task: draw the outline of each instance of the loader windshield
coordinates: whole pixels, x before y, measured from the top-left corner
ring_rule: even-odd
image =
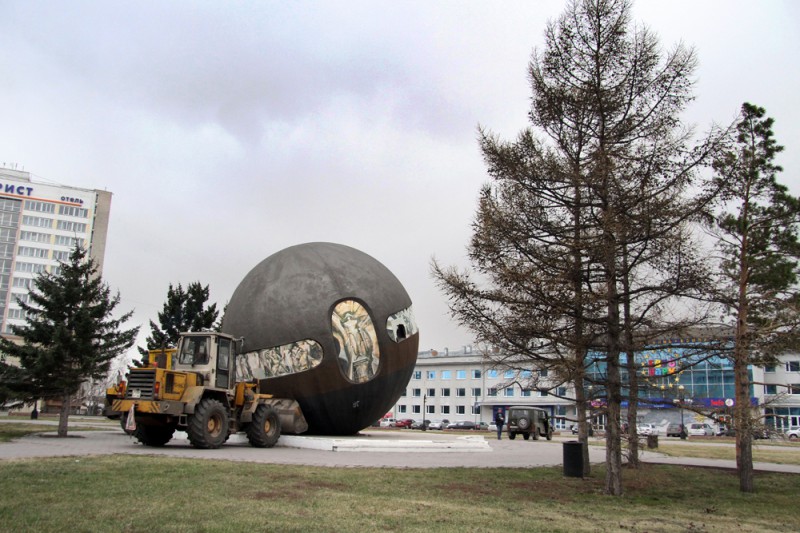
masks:
[[[208,342],[210,337],[204,336],[194,336],[190,337],[185,337],[182,342],[179,360],[180,364],[193,365],[202,365],[208,363],[209,355]]]

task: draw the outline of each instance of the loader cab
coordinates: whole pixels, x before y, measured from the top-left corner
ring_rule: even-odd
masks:
[[[224,389],[233,388],[235,375],[234,368],[236,345],[236,339],[227,335],[214,332],[201,332],[199,333],[182,333],[178,348],[178,360],[175,369],[195,372],[203,377],[203,383],[207,386]]]

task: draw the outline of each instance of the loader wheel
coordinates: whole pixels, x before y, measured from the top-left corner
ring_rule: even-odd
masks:
[[[201,400],[188,422],[187,429],[188,438],[193,447],[204,449],[212,449],[219,448],[227,438],[229,430],[229,419],[227,411],[220,401],[209,398]]]
[[[277,442],[281,433],[281,427],[280,420],[276,411],[272,407],[262,404],[256,410],[253,416],[252,421],[247,428],[247,437],[251,445],[255,447],[265,448],[272,448]]]
[[[162,447],[170,441],[174,433],[175,429],[173,426],[141,425],[137,424],[137,427],[133,434],[143,445],[154,447]]]

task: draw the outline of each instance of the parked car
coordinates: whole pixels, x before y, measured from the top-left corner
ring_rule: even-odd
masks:
[[[399,428],[410,428],[414,421],[413,419],[399,419],[394,423],[394,427]]]
[[[475,429],[475,423],[471,421],[464,420],[458,421],[448,424],[447,429],[470,430]]]
[[[427,420],[419,421],[414,421],[411,426],[411,429],[428,429],[431,422],[432,421],[425,419]]]
[[[443,419],[445,420],[433,421],[429,423],[428,429],[435,430],[441,430],[445,428],[446,428],[449,423],[449,419]]]
[[[380,427],[391,427],[395,424],[396,420],[395,418],[385,418],[380,421]]]
[[[705,423],[692,423],[688,425],[687,432],[689,436],[710,436],[714,435],[714,430],[709,424]]]
[[[791,428],[785,432],[785,436],[791,440],[795,440],[799,438],[800,438],[800,427],[793,427]]]
[[[479,430],[487,430],[489,426],[486,422],[480,422],[476,423],[474,428],[472,429]]]
[[[637,434],[643,436],[656,435],[658,434],[658,430],[654,424],[650,423],[642,423],[637,425]]]
[[[526,441],[532,436],[534,440],[538,440],[541,435],[548,440],[552,440],[553,428],[548,413],[544,409],[526,406],[512,406],[507,409],[507,419],[506,426],[509,439],[514,440],[517,434],[521,434]]]
[[[683,430],[682,424],[670,423],[672,424],[668,424],[666,431],[666,437],[680,437]]]

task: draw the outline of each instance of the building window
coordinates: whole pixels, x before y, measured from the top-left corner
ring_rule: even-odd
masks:
[[[426,408],[426,413],[429,414],[435,414],[435,406],[431,405],[427,405]]]
[[[420,414],[421,412],[421,406],[417,405],[413,405],[412,408],[412,413],[415,414]]]
[[[788,361],[786,364],[786,371],[789,372],[800,372],[800,360],[795,360],[793,361]]]
[[[427,379],[430,380],[435,380],[436,378],[436,371],[432,370],[428,370],[427,373]]]
[[[476,405],[473,405],[471,408],[471,414],[476,415],[480,415],[481,413],[481,407]]]
[[[21,288],[30,289],[34,280],[27,278],[14,277],[13,281],[13,287],[17,288]]]
[[[457,380],[461,380],[466,379],[466,370],[457,370],[456,373],[456,378]]]
[[[448,405],[442,405],[440,409],[442,414],[449,414],[450,412],[450,406]]]
[[[48,254],[48,251],[49,250],[35,247],[23,246],[18,247],[18,255],[24,257],[47,258]]]
[[[566,397],[567,390],[566,387],[558,387],[557,390],[557,396],[562,397]]]
[[[85,242],[85,239],[68,236],[58,235],[55,238],[55,244],[72,248],[77,244],[78,246],[83,247]]]
[[[441,391],[441,396],[444,397],[449,397],[450,395],[450,388],[442,388]]]
[[[58,220],[56,227],[59,231],[60,230],[79,233],[86,233],[87,224],[70,221]]]
[[[88,209],[74,206],[63,205],[59,205],[59,214],[62,215],[84,218],[88,218]]]
[[[15,266],[15,272],[27,272],[36,274],[45,271],[45,265],[41,264],[30,263],[22,262],[17,262]]]
[[[442,370],[441,373],[441,379],[443,380],[447,380],[451,379],[451,371],[447,370]]]
[[[794,384],[789,384],[788,387],[788,393],[792,395],[800,395],[800,383],[796,383]]]
[[[25,210],[46,213],[55,213],[55,204],[47,202],[38,201],[30,200],[25,200]]]
[[[532,371],[530,370],[522,370],[520,373],[520,377],[522,378],[529,379],[532,377]]]
[[[497,378],[498,376],[498,371],[495,369],[491,369],[487,371],[487,377],[490,378]]]
[[[531,395],[531,390],[526,388],[521,390],[521,396],[526,397],[530,397]]]
[[[514,395],[514,389],[511,387],[509,387],[504,389],[504,396],[507,397],[513,397]]]
[[[406,413],[406,405],[398,405],[398,412],[401,413]]]
[[[22,223],[24,225],[36,227],[47,228],[51,228],[52,226],[53,219],[44,217],[40,217],[28,215],[24,215]]]
[[[480,397],[481,395],[481,390],[479,387],[476,387],[472,388],[472,396],[475,397]]]
[[[473,379],[480,379],[482,374],[480,369],[473,369],[471,373]]]
[[[456,396],[459,397],[466,397],[466,389],[464,388],[457,388],[456,391]]]
[[[50,239],[50,235],[45,233],[29,231],[20,231],[20,240],[25,241],[37,242],[44,243],[49,243]]]
[[[420,397],[421,395],[421,389],[417,388],[413,388],[412,391],[412,396],[415,397]]]
[[[542,397],[546,397],[549,395],[548,391],[544,390],[540,390],[539,392],[539,396]]]
[[[413,374],[413,379],[417,380],[421,379],[422,373],[420,370],[415,370]]]
[[[435,388],[428,388],[427,391],[427,396],[430,397],[435,397],[436,395]]]
[[[776,370],[776,366],[774,365],[766,365],[765,368],[765,372],[768,373],[774,373]]]
[[[401,397],[406,397],[407,395],[407,389],[404,389],[401,395]]]
[[[494,397],[498,396],[497,395],[497,388],[493,387],[491,387],[487,389],[487,396]]]
[[[548,370],[546,369],[540,369],[539,372],[539,376],[542,377],[547,377],[548,375]]]
[[[769,385],[765,385],[764,390],[765,388],[765,394],[773,395],[777,394],[777,385],[773,384],[767,384]]]
[[[457,405],[459,406],[456,406],[456,414],[458,414],[462,415],[466,414],[466,410],[465,406],[461,405]]]
[[[54,251],[53,254],[53,259],[57,261],[63,262],[67,262],[72,252],[68,251]]]

